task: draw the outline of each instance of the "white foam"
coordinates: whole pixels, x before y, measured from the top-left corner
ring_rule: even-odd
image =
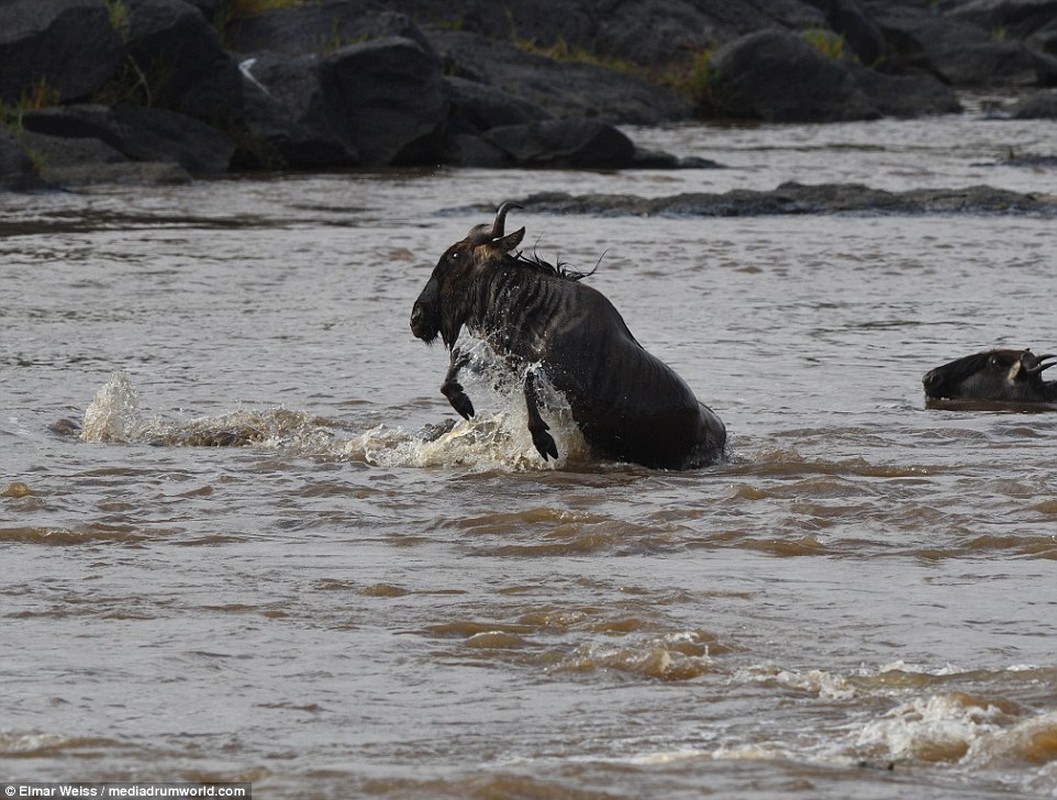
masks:
[[[85,412],[80,435],[81,440],[87,442],[134,442],[143,432],[143,422],[141,414],[138,394],[129,376],[121,371],[114,371],[105,385],[98,390]]]
[[[498,412],[478,414],[474,419],[440,426],[441,434],[432,431],[410,432],[398,426],[378,425],[345,439],[334,435],[339,423],[304,412],[277,407],[262,409],[237,408],[224,414],[185,420],[146,419],[141,411],[139,394],[127,373],[117,370],[96,394],[84,414],[80,440],[91,443],[147,443],[164,446],[248,446],[390,467],[417,467],[458,466],[476,469],[525,470],[556,469],[587,458],[587,447],[567,410],[547,408],[546,412],[559,452],[559,459],[543,461],[531,441],[523,396],[502,394],[495,388],[481,396],[501,407]]]
[[[1002,713],[997,707],[967,703],[963,697],[951,693],[914,698],[893,708],[882,717],[866,724],[858,734],[856,745],[876,755],[897,759],[924,757],[928,760],[959,761],[967,754],[973,742],[985,734],[997,731],[997,719]]]

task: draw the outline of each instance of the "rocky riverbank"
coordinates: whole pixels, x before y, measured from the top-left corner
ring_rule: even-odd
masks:
[[[1036,195],[985,186],[974,186],[961,189],[916,189],[898,192],[885,191],[858,184],[827,184],[807,185],[789,182],[767,191],[741,189],[720,193],[691,193],[649,198],[624,194],[597,194],[577,195],[561,192],[531,194],[516,202],[532,211],[562,214],[657,216],[669,215],[715,217],[813,214],[896,214],[900,215],[966,213],[986,214],[1017,213],[1057,216],[1057,195]]]
[[[617,125],[737,118],[776,122],[825,122],[960,112],[957,90],[984,88],[1026,98],[1001,112],[1053,118],[1057,111],[1057,35],[1057,0],[732,0],[721,4],[692,0],[618,4],[601,0],[526,0],[513,4],[455,0],[7,0],[0,7],[0,186],[13,189],[115,182],[178,182],[235,171],[320,170],[416,165],[501,168],[704,168],[715,164],[640,149]]]

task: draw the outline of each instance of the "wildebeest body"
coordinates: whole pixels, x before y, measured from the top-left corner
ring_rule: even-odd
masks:
[[[444,255],[412,310],[412,330],[427,342],[440,333],[453,356],[442,390],[456,410],[465,417],[473,416],[473,407],[456,378],[464,363],[456,344],[461,326],[488,342],[523,379],[533,443],[544,458],[557,455],[556,447],[540,414],[537,380],[541,376],[563,395],[588,444],[603,457],[651,466],[680,469],[712,463],[722,456],[725,443],[725,427],[714,413],[698,401],[688,386],[673,370],[642,348],[610,301],[598,291],[580,282],[581,276],[508,252],[521,241],[524,229],[503,237],[504,205],[490,231],[481,225]]]

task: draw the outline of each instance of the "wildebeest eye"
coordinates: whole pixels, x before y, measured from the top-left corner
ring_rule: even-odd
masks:
[[[997,356],[992,356],[989,360],[989,367],[996,369],[1001,369],[1002,366]]]

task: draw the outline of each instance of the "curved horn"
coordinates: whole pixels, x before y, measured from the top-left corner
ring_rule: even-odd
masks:
[[[1036,357],[1036,365],[1026,370],[1030,375],[1039,374],[1050,367],[1057,365],[1057,361],[1051,361],[1048,363],[1042,363],[1048,359],[1056,358],[1054,354],[1048,354]]]
[[[524,207],[518,203],[511,201],[506,201],[502,203],[497,211],[491,232],[491,238],[496,239],[500,238],[504,236],[505,221],[507,213],[512,209],[523,209]]]

